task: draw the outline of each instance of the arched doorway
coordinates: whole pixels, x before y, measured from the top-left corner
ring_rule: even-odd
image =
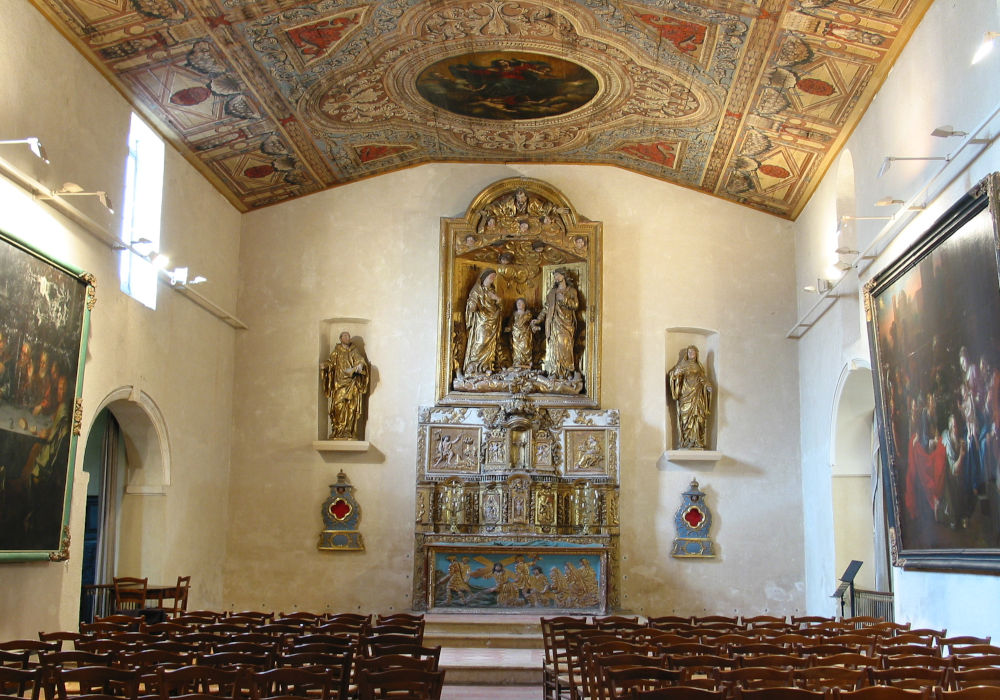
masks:
[[[833,417],[831,467],[836,572],[839,576],[853,559],[865,562],[855,578],[855,586],[868,590],[889,591],[889,584],[883,485],[876,452],[877,446],[874,430],[874,394],[872,372],[866,361],[854,360],[844,370],[841,376]]]
[[[134,388],[122,387],[105,398],[87,436],[83,468],[90,476],[86,505],[82,582],[85,594],[81,596],[81,621],[110,611],[107,591],[88,589],[89,584],[109,584],[115,575],[157,575],[159,563],[149,561],[142,544],[144,527],[134,525],[141,521],[144,511],[141,501],[144,496],[164,494],[164,487],[169,484],[169,444],[164,420],[157,406],[148,395]]]

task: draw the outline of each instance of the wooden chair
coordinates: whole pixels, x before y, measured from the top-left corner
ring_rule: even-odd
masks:
[[[191,665],[173,669],[165,668],[157,669],[157,683],[161,700],[194,700],[201,697],[218,698],[234,698],[241,695],[247,683],[243,672],[198,665]]]
[[[30,668],[16,668],[0,664],[0,700],[38,700],[43,686],[43,679],[45,671],[40,667]]]
[[[671,626],[679,624],[684,625],[691,625],[691,617],[671,615],[665,616],[648,617],[647,622],[648,626],[656,628],[667,628]]]
[[[130,577],[114,577],[113,581],[114,591],[114,604],[115,614],[129,616],[133,618],[141,616],[146,609],[146,603],[148,587],[148,578]]]
[[[881,685],[877,686],[869,686],[853,691],[847,691],[835,689],[833,693],[833,700],[930,700],[932,693],[927,689],[908,689],[892,686]]]
[[[636,645],[623,640],[595,644],[586,644],[581,648],[582,681],[581,685],[582,691],[580,696],[598,700],[607,700],[606,685],[606,673],[609,669],[634,666],[667,668],[667,657],[663,654],[656,654],[656,647]],[[673,669],[675,675],[678,680],[683,673],[679,670]]]
[[[941,669],[954,667],[952,657],[941,657],[936,655],[914,654],[905,654],[907,655],[887,656],[883,656],[882,661],[881,668],[915,667]],[[872,664],[873,668],[877,665]]]
[[[813,666],[813,658],[809,655],[783,654],[759,654],[761,655],[736,656],[738,667],[746,667],[751,666],[799,669],[803,669]]]
[[[676,656],[668,655],[667,666],[674,669],[684,670],[685,676],[684,684],[711,690],[717,689],[717,683],[713,673],[717,670],[726,670],[738,667],[738,660],[731,657],[716,655],[686,655]]]
[[[964,655],[960,654],[949,657],[952,661],[954,668],[959,669],[965,669],[991,667],[1000,667],[1000,653],[996,654],[982,654]]]
[[[845,690],[854,690],[866,686],[869,680],[867,668],[848,668],[841,666],[813,666],[809,668],[793,669],[794,686],[811,690],[825,692],[830,689],[837,688]]]
[[[774,625],[789,626],[790,624],[784,617],[780,617],[768,615],[756,615],[758,616],[744,617],[742,619],[743,625],[749,629],[757,627],[762,627],[768,625]]]
[[[935,646],[931,644],[885,644],[877,642],[872,649],[873,653],[882,655],[886,657],[911,655],[928,656],[941,656],[941,647]]]
[[[874,657],[855,652],[846,652],[827,655],[812,655],[814,665],[823,666],[836,666],[854,669],[864,669],[870,666],[878,667],[882,667],[882,662],[881,657]]]
[[[627,666],[611,666],[603,669],[603,679],[598,689],[597,700],[624,700],[632,690],[647,690],[660,688],[676,685],[683,677],[683,672],[675,669],[668,669],[661,666]]]
[[[186,653],[174,652],[158,649],[145,648],[138,651],[121,654],[116,662],[119,667],[134,669],[139,672],[139,693],[143,696],[155,696],[159,694],[157,683],[158,679],[157,671],[161,668],[172,669],[190,665],[194,662],[195,654],[191,652]]]
[[[288,667],[323,673],[336,681],[337,692],[336,697],[347,699],[349,695],[354,659],[354,648],[341,651],[325,653],[321,652],[310,652],[288,653],[280,655],[276,658],[276,668]]]
[[[826,692],[800,687],[783,687],[752,689],[748,689],[737,687],[735,696],[735,700],[825,700],[827,696]]]
[[[949,668],[940,669],[921,667],[895,667],[886,669],[879,669],[869,668],[868,672],[870,685],[884,685],[913,690],[929,690],[936,686],[945,686],[949,678]]]
[[[727,689],[731,692],[740,687],[748,689],[783,687],[790,687],[794,686],[792,669],[761,667],[745,667],[725,670],[716,670],[713,675],[719,689]]]
[[[953,690],[957,690],[977,686],[1000,686],[1000,667],[983,667],[985,668],[961,669],[953,669],[950,673],[950,680],[949,687]]]
[[[673,686],[649,690],[631,689],[628,700],[725,700],[726,694],[720,690],[712,690],[686,686]]]
[[[358,700],[379,700],[385,698],[404,700],[440,700],[441,691],[445,674],[444,670],[434,671],[398,668],[378,672],[360,671],[358,675]]]
[[[858,629],[879,625],[886,622],[885,618],[874,616],[853,616],[855,617],[842,618],[841,622],[849,625],[853,628]],[[907,623],[906,628],[910,627]]]
[[[794,626],[801,628],[819,624],[831,621],[833,621],[834,618],[822,616],[805,616],[790,616],[790,623]]]
[[[405,625],[423,628],[425,619],[423,614],[400,613],[393,613],[385,615],[379,614],[375,617],[375,625],[388,624]]]
[[[430,661],[430,670],[438,670],[442,646],[427,646],[412,644],[410,645],[396,645],[382,646],[377,649],[378,653],[375,658],[388,655],[402,655]]]
[[[52,632],[39,632],[38,636],[40,641],[50,643],[54,643],[58,645],[56,650],[62,651],[67,642],[74,648],[78,640],[85,636],[80,632],[68,631],[54,631]]]
[[[942,651],[942,655],[949,655],[960,652],[953,651],[953,647],[959,646],[978,645],[989,645],[991,642],[991,636],[979,637],[965,635],[965,636],[942,637],[938,639],[938,644]]]
[[[225,670],[243,671],[249,673],[264,670],[273,666],[273,657],[270,653],[259,654],[244,652],[215,652],[210,654],[205,654],[197,656],[197,664],[201,666],[207,666]]]
[[[568,698],[571,692],[571,673],[570,652],[578,653],[578,646],[574,641],[579,633],[590,628],[585,619],[566,616],[555,618],[542,618],[543,645],[544,649],[543,666],[543,700],[559,700],[564,697]]]
[[[108,638],[91,638],[80,640],[76,645],[76,650],[102,654],[109,654],[116,655],[125,652],[130,651],[130,645],[125,641]]]
[[[58,700],[100,700],[112,699],[119,700],[137,700],[139,684],[139,672],[135,670],[104,666],[84,666],[75,668],[62,666],[53,670],[52,680]]]
[[[993,685],[977,685],[955,690],[937,689],[935,693],[937,700],[1000,700],[1000,687]]]
[[[251,696],[255,700],[266,698],[309,698],[313,700],[338,700],[342,697],[340,693],[340,678],[329,674],[320,669],[314,669],[294,667],[281,667],[257,672],[250,676]]]

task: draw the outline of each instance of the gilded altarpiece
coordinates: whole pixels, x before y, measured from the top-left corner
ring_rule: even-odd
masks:
[[[419,410],[413,606],[417,609],[515,612],[530,609],[604,612],[618,605],[618,562],[620,438],[619,411],[600,407],[601,225],[579,216],[563,195],[545,182],[515,177],[492,184],[474,199],[463,218],[442,219],[440,336],[437,404]]]

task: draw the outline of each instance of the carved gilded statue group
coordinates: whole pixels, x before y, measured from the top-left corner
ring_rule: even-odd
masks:
[[[509,182],[489,188],[472,204],[466,218],[445,220],[442,264],[448,289],[442,316],[446,353],[442,384],[445,402],[473,402],[482,399],[474,394],[533,394],[565,397],[570,405],[596,405],[599,374],[595,357],[599,339],[599,287],[591,282],[598,277],[599,224],[579,220],[559,193],[541,182],[522,180],[523,185],[511,187]]]

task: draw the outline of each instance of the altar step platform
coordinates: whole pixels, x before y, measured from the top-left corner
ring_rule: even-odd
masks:
[[[522,697],[537,698],[541,691],[543,656],[543,646],[539,615],[467,614],[431,614],[425,616],[424,645],[442,647],[440,667],[446,671],[444,698],[454,697],[459,688],[475,687],[485,691],[487,687],[505,687],[504,693],[482,696],[518,700]],[[469,689],[464,697],[473,700],[480,696]],[[518,688],[522,689],[531,694],[520,695]]]

